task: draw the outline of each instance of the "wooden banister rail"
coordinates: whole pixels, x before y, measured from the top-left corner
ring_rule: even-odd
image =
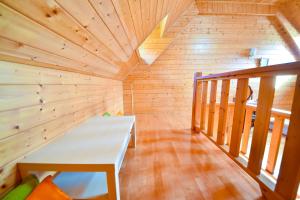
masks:
[[[194,92],[192,120],[192,129],[203,133],[259,183],[263,194],[268,199],[296,199],[300,178],[300,117],[300,62],[290,63],[270,66],[229,72],[205,76],[195,75],[194,80]],[[281,110],[272,108],[275,90],[276,75],[297,75],[291,112]],[[269,174],[273,174],[278,155],[279,147],[285,120],[290,120],[285,143],[278,177],[275,183],[270,180],[262,171],[262,164],[269,131],[270,117],[274,118],[270,145],[266,170]],[[253,105],[247,104],[247,94],[249,78],[260,78],[258,100],[257,105]],[[237,86],[234,103],[229,103],[230,79],[237,79]],[[246,154],[249,144],[250,130],[252,126],[252,118],[254,110],[256,112],[250,150],[249,159],[245,161],[243,154]],[[218,79],[222,82],[220,104],[216,104],[217,88]],[[215,122],[215,113],[218,113],[218,122]],[[208,86],[209,82],[211,83],[210,94],[208,92]],[[208,116],[205,114],[208,106]],[[227,125],[232,121],[232,126]],[[209,96],[209,103],[207,103],[207,98]],[[234,113],[231,117],[229,113]],[[215,125],[218,129],[213,129]],[[224,141],[227,137],[227,142]]]

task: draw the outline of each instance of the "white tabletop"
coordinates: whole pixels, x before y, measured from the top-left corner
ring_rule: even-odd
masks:
[[[61,137],[55,140],[23,159],[18,163],[58,164],[111,164],[118,165],[122,156],[130,138],[130,132],[135,120],[135,116],[109,117],[105,117],[95,116],[78,125]]]

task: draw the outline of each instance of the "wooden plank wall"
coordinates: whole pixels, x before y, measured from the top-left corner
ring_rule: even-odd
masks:
[[[107,79],[75,73],[31,66],[27,65],[0,61],[0,195],[7,191],[15,184],[18,179],[15,162],[28,153],[47,143],[52,139],[62,134],[67,130],[91,116],[97,114],[102,114],[107,111],[112,113],[123,112],[122,81]]]
[[[282,39],[270,22],[266,17],[260,16],[205,16],[196,16],[190,23],[177,37],[164,53],[151,65],[139,65],[127,78],[124,82],[124,105],[125,113],[169,113],[170,118],[181,116],[185,128],[189,128],[190,124],[191,110],[192,106],[193,76],[194,72],[203,72],[203,74],[216,73],[253,67],[255,67],[256,60],[248,57],[250,48],[257,48],[257,57],[266,57],[270,58],[270,64],[289,62],[295,60],[286,48]],[[279,108],[289,109],[291,100],[282,98],[286,96],[285,91],[292,91],[293,84],[286,84],[286,88],[282,87],[276,91],[275,103],[277,98],[281,99],[278,103]],[[258,86],[257,81],[250,79],[249,81],[255,91],[257,99]],[[232,103],[233,96],[232,92],[236,84],[233,83],[231,89],[231,95],[229,99]],[[220,94],[220,83],[218,83],[218,91],[217,102],[219,102]],[[178,128],[175,123],[173,129]],[[135,103],[132,109],[132,101]]]

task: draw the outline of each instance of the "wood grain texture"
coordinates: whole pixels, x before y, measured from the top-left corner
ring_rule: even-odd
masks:
[[[220,103],[219,113],[218,120],[217,139],[217,144],[222,145],[225,143],[225,136],[227,124],[228,108],[228,103],[230,84],[230,80],[222,80],[221,96]]]
[[[246,1],[214,1],[200,0],[196,0],[199,9],[199,13],[201,14],[218,15],[257,15],[268,16],[275,15],[278,9],[276,5],[274,5],[274,2],[272,3],[265,2],[263,3],[252,1],[244,2]]]
[[[206,120],[207,106],[208,89],[208,82],[206,81],[202,81],[202,90],[201,105],[200,122],[200,131],[206,131],[206,124],[207,118]]]
[[[176,10],[171,10],[169,15],[167,16],[166,21],[164,25],[164,31],[162,35],[162,31],[160,24],[158,24],[148,37],[145,40],[138,49],[141,57],[144,63],[148,64],[152,64],[168,47],[172,43],[176,37],[178,33],[186,27],[193,18],[198,15],[198,10],[195,3],[187,2],[181,9],[179,16],[177,16],[176,20],[173,24],[171,23],[172,19],[171,19],[174,14],[175,16]],[[176,7],[179,2],[173,1],[176,3]],[[189,7],[186,9],[184,8]]]
[[[247,152],[249,140],[251,128],[252,126],[252,121],[253,109],[252,109],[248,107],[247,106],[246,110],[244,126],[242,138],[242,142],[241,153],[246,154]]]
[[[117,79],[124,79],[129,71],[133,69],[138,61],[138,59],[131,59],[136,56],[135,51],[159,23],[164,16],[171,14],[167,25],[172,25],[180,14],[183,12],[192,1],[190,0],[179,0],[175,1],[163,0],[153,0],[149,1],[141,0],[107,0],[103,1],[95,0],[78,0],[75,5],[72,1],[62,0],[42,0],[37,2],[33,0],[26,0],[21,2],[15,1],[3,0],[0,4],[1,9],[0,28],[1,31],[0,36],[3,40],[10,40],[2,45],[1,52],[4,55],[15,56],[14,62],[20,58],[30,60],[36,65],[46,65],[53,68],[53,64],[58,66],[63,70],[69,71],[72,69],[86,73],[93,73],[99,76]],[[78,66],[73,64],[78,62]]]
[[[198,85],[202,82],[198,82],[196,79],[197,76],[201,76],[201,73],[197,72],[194,75],[193,92],[193,99],[192,110],[192,114],[191,129],[194,130],[195,130],[197,122],[198,122],[199,116],[198,118],[199,110],[200,108],[198,103],[201,96],[201,92],[200,88],[202,88]]]
[[[300,105],[299,101],[300,97],[300,76],[298,75],[296,83],[295,92],[292,108],[293,111],[290,118],[290,125],[288,131],[286,142],[284,149],[280,170],[277,183],[275,190],[277,192],[287,199],[295,199],[297,195],[297,191],[299,186],[300,176],[300,162],[299,158],[300,144],[299,134],[300,114]]]
[[[242,79],[238,79],[235,100],[234,112],[233,117],[233,121],[231,134],[230,141],[230,149],[229,151],[232,156],[237,157],[239,156],[241,140],[244,124],[246,109],[248,86],[249,80],[246,78]]]
[[[252,171],[254,174],[259,175],[260,173],[263,158],[267,139],[271,114],[275,89],[275,77],[262,77],[260,84],[258,101],[256,113],[256,118],[254,124],[254,128],[252,142],[250,152],[248,165],[248,169]]]
[[[179,114],[188,128],[190,127],[193,89],[193,77],[195,72],[203,72],[203,76],[208,74],[255,67],[255,60],[248,58],[248,52],[251,47],[257,47],[257,56],[265,56],[269,58],[271,64],[293,61],[293,57],[286,48],[280,36],[270,22],[266,17],[248,16],[240,16],[236,17],[228,16],[197,16],[191,20],[189,24],[180,32],[169,47],[160,56],[152,65],[138,65],[135,70],[131,72],[124,82],[124,108],[126,113],[130,113],[129,109],[131,105],[131,85],[133,85],[134,101],[134,107],[135,113],[168,113]],[[283,84],[282,88],[276,89],[274,103],[274,107],[287,109],[290,109],[292,96],[287,95],[288,91],[293,91],[294,79]],[[250,80],[250,86],[256,91],[253,99],[257,99],[258,82]],[[229,102],[232,102],[236,83],[232,83],[230,89]],[[220,92],[217,95],[217,102],[220,102]],[[221,91],[220,84],[217,91]]]
[[[269,173],[273,174],[278,156],[279,149],[282,135],[284,124],[284,118],[276,116],[275,117],[274,125],[273,127],[271,139],[270,143],[270,147],[268,157],[266,169]]]
[[[299,1],[295,0],[290,0],[288,1],[284,1],[279,4],[279,8],[280,10],[289,21],[291,23],[292,23],[295,28],[300,32],[300,15],[299,17],[300,8]]]
[[[208,136],[213,136],[214,127],[215,119],[216,102],[217,86],[217,81],[215,80],[210,82],[210,91],[209,96],[210,94],[209,105],[209,110],[208,123],[207,132]]]
[[[182,124],[181,118],[177,116],[172,116],[161,113],[155,114],[137,114],[138,136],[136,150],[128,149],[123,166],[120,172],[120,181],[121,199],[126,200],[131,200],[146,199],[144,200],[189,199],[205,200],[212,199],[260,199],[261,195],[258,184],[243,171],[219,149],[205,137],[197,134],[191,134],[190,130],[182,129],[175,129],[171,122],[175,124]]]
[[[16,172],[15,164],[18,159],[23,157],[28,153],[36,149],[62,134],[67,130],[91,116],[97,114],[102,114],[107,111],[112,113],[123,112],[122,87],[122,82],[114,80],[57,70],[34,67],[23,64],[19,64],[1,61],[0,64],[0,133],[0,167],[1,171],[0,176],[1,194],[10,189],[18,180],[18,176]]]

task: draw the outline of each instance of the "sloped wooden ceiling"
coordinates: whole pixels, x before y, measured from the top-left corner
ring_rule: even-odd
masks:
[[[298,14],[295,10],[299,5],[298,0],[169,0],[78,0],[74,1],[68,0],[0,0],[0,59],[10,61],[45,67],[77,72],[117,79],[123,79],[136,65],[140,60],[136,50],[150,34],[165,16],[169,16],[165,25],[166,34],[162,37],[156,36],[146,43],[146,48],[150,46],[149,56],[154,51],[150,49],[158,43],[168,41],[151,58],[153,62],[167,47],[184,26],[188,24],[188,20],[174,26],[176,22],[190,6],[195,1],[200,15],[252,15],[275,16],[280,9],[287,18],[299,31]],[[172,35],[168,35],[171,31]]]
[[[78,0],[74,1],[66,0],[41,0],[37,1],[33,0],[0,0],[0,59],[34,65],[79,72],[117,79],[121,79],[138,63],[138,58],[135,52],[137,48],[152,31],[157,24],[167,15],[169,15],[167,25],[172,24],[181,13],[192,0]]]
[[[178,34],[184,27],[188,25],[191,20],[198,15],[238,15],[261,16],[273,17],[278,14],[279,8],[279,4],[285,5],[288,2],[285,0],[195,0],[191,5],[186,7],[179,18],[179,15],[174,23],[167,27],[165,32],[163,36],[161,36],[160,30],[159,26],[153,31],[151,35],[147,38],[139,49],[140,51],[140,56],[145,64],[151,64],[155,62],[155,61],[174,40]],[[290,45],[290,38],[286,37],[286,41],[288,44],[288,46],[294,46],[294,44]],[[196,9],[193,7],[197,7]]]

